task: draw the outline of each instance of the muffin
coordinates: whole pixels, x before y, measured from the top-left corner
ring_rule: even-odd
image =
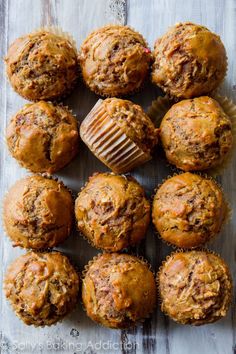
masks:
[[[153,222],[163,240],[178,247],[185,248],[189,248],[201,246],[213,237],[220,232],[223,223],[226,217],[228,208],[222,192],[218,185],[213,180],[202,177],[198,175],[187,172],[170,178],[165,181],[157,191],[154,198],[152,213]]]
[[[74,158],[78,151],[79,134],[77,121],[67,108],[60,105],[54,105],[50,102],[40,101],[36,103],[27,104],[13,116],[7,128],[6,137],[9,150],[13,157],[24,167],[34,172],[43,172],[54,173],[69,163]]]
[[[147,48],[147,44],[143,37],[137,32],[126,26],[116,25],[108,25],[97,30],[91,33],[82,44],[79,57],[83,78],[87,86],[93,91],[102,96],[117,96],[126,95],[138,90],[143,84],[149,71],[149,66],[151,62],[151,51]]]
[[[69,235],[71,230],[73,219],[73,200],[70,192],[60,183],[52,179],[45,178],[41,176],[34,175],[29,177],[24,178],[18,181],[11,187],[4,200],[3,207],[3,218],[6,232],[15,246],[35,249],[50,248],[56,246],[64,241]]]
[[[10,82],[14,90],[26,99],[34,101],[41,100],[50,100],[57,99],[69,93],[76,83],[78,76],[78,66],[77,53],[70,41],[62,36],[43,30],[34,33],[25,35],[15,40],[11,45],[5,58],[7,74]]]
[[[176,167],[185,171],[204,170],[218,166],[220,166],[225,159],[232,148],[233,143],[232,124],[230,119],[223,110],[219,103],[212,98],[203,96],[198,98],[184,100],[173,105],[163,118],[160,128],[160,138],[167,158],[170,163],[175,165]]]
[[[158,275],[158,280],[162,311],[169,316],[175,321],[184,324],[201,325],[214,322],[225,316],[231,301],[232,291],[232,283],[230,273],[228,268],[224,261],[217,255],[213,254],[208,251],[189,251],[184,253],[180,252],[175,253],[168,257],[162,266]]]
[[[150,205],[148,201],[145,197],[144,190],[134,178],[130,177],[116,175],[109,173],[99,173],[92,176],[77,197],[75,204],[75,212],[78,228],[82,234],[86,237],[93,246],[112,252],[119,251],[127,247],[137,245],[144,237],[148,227],[150,219]]]
[[[27,325],[41,326],[50,325],[59,321],[70,312],[75,306],[77,302],[79,286],[79,278],[76,271],[66,256],[58,252],[46,253],[30,252],[17,258],[9,267],[5,276],[4,287],[6,297],[10,302],[17,316]]]
[[[130,101],[116,98],[110,98],[103,100],[99,100],[83,121],[80,127],[80,135],[83,141],[93,153],[100,160],[115,173],[125,173],[133,169],[139,165],[151,159],[151,154],[158,140],[159,129],[156,129],[153,123],[140,106],[135,104]]]
[[[202,26],[187,22],[188,23],[180,23],[169,29],[169,31],[156,41],[153,54],[154,58],[154,62],[151,75],[153,83],[159,86],[171,97],[177,99],[190,98],[203,95],[208,94],[217,88],[224,78],[227,70],[227,55],[223,44],[219,36]]]
[[[153,274],[146,263],[138,258],[127,254],[112,253],[108,254],[105,253],[99,256],[89,263],[84,276],[82,286],[82,299],[88,316],[96,322],[110,328],[128,328],[136,325],[138,322],[142,321],[150,315],[156,304],[156,289],[155,280]]]

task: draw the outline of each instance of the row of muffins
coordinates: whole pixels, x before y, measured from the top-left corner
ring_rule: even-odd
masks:
[[[206,27],[187,22],[177,24],[155,42],[153,54],[149,49],[148,45],[141,34],[127,26],[109,25],[96,30],[89,35],[82,44],[78,54],[72,39],[64,33],[55,33],[55,30],[40,30],[17,39],[10,47],[6,57],[7,73],[12,86],[18,93],[27,99],[35,101],[40,100],[51,100],[63,97],[74,87],[79,75],[80,69],[84,81],[91,90],[100,95],[111,97],[130,94],[141,88],[149,72],[150,66],[152,64],[151,78],[152,82],[160,87],[173,98],[181,99],[194,97],[208,94],[217,88],[225,76],[227,68],[227,57],[225,49],[220,37],[210,31]]]
[[[112,328],[128,328],[150,316],[158,302],[154,275],[146,261],[137,257],[115,252],[136,244],[143,239],[150,220],[150,205],[144,194],[144,190],[134,178],[110,173],[94,174],[76,198],[75,211],[77,224],[80,231],[94,246],[110,252],[96,257],[86,266],[83,274],[82,293],[83,304],[89,317],[99,323]],[[7,270],[4,283],[5,292],[16,313],[26,324],[38,326],[50,325],[60,320],[73,309],[78,300],[79,276],[67,257],[57,252],[42,252],[42,248],[54,247],[67,238],[71,229],[73,214],[73,201],[70,193],[63,184],[53,179],[35,175],[20,180],[9,190],[4,202],[4,222],[7,233],[13,241],[14,245],[38,250],[37,254],[32,251],[16,259]],[[232,288],[230,274],[227,266],[220,257],[207,251],[192,250],[187,252],[178,251],[169,256],[157,272],[157,282],[163,311],[176,321],[180,323],[199,325],[216,321],[225,315],[230,303]],[[184,173],[167,179],[158,190],[154,198],[152,214],[154,223],[164,240],[178,246],[192,248],[201,245],[219,232],[227,213],[227,206],[221,190],[213,180],[189,173]],[[183,298],[187,303],[183,307]]]
[[[129,328],[143,321],[151,315],[157,304],[157,287],[159,294],[162,311],[178,323],[185,324],[200,325],[214,322],[225,316],[231,302],[232,290],[232,281],[228,267],[220,257],[208,251],[193,250],[186,252],[175,252],[166,258],[155,277],[147,262],[135,256],[119,253],[104,253],[91,260],[83,272],[82,293],[82,301],[88,316],[96,322],[110,328]],[[4,281],[4,288],[6,296],[10,302],[17,316],[28,325],[40,326],[51,325],[59,321],[73,310],[78,300],[78,295],[80,286],[78,273],[66,256],[59,252],[35,252],[31,251],[17,258],[8,268]]]
[[[96,156],[115,172],[124,173],[150,159],[159,133],[169,161],[184,170],[203,170],[221,163],[232,147],[232,131],[231,122],[217,102],[207,96],[179,102],[169,115],[159,132],[140,107],[129,101],[113,98],[99,101],[82,123],[80,131],[81,137]],[[105,174],[93,176],[77,198],[75,212],[79,230],[96,247],[111,251],[116,251],[135,244],[144,237],[150,218],[150,206],[137,182],[126,177]],[[133,256],[113,253],[103,255],[92,261],[85,270],[82,291],[83,302],[89,316],[97,322],[113,328],[126,328],[147,317],[152,311],[156,302],[156,290],[154,277],[145,262]],[[224,316],[230,302],[231,282],[228,268],[220,258],[206,251],[192,251],[184,253],[176,253],[165,262],[157,277],[163,311],[180,323],[202,324],[212,322]],[[227,60],[224,48],[219,38],[204,27],[188,23],[177,25],[155,44],[152,80],[173,98],[186,98],[207,94],[217,87],[225,75]],[[42,325],[55,323],[72,309],[76,301],[78,290],[78,277],[66,257],[58,253],[30,253],[15,260],[9,269],[5,281],[6,293],[18,315],[28,324]],[[178,246],[193,247],[201,245],[218,233],[227,215],[227,206],[221,191],[214,181],[190,174],[184,174],[165,182],[162,191],[156,194],[153,207],[153,221],[163,240]],[[6,198],[4,219],[7,232],[16,245],[33,248],[52,247],[69,235],[72,221],[73,203],[70,194],[62,184],[50,179],[40,181],[40,175],[17,182]],[[141,87],[148,72],[151,61],[151,54],[142,36],[125,26],[108,26],[91,34],[82,45],[79,59],[84,80],[91,90],[104,96],[117,96],[134,92]],[[78,75],[78,59],[73,44],[64,37],[48,32],[41,31],[18,39],[11,47],[6,60],[9,80],[17,92],[29,100],[53,99],[63,96],[73,88]],[[74,118],[67,108],[42,101],[23,108],[11,121],[7,135],[8,146],[12,154],[21,164],[34,172],[46,172],[53,173],[67,164],[76,153],[78,145],[78,133]],[[61,203],[68,205],[66,217],[62,219]],[[182,117],[191,111],[188,127]],[[181,277],[183,284],[176,283],[176,268]],[[175,159],[171,157],[177,146],[179,150]],[[173,199],[166,205],[171,190]],[[211,115],[211,125],[206,118]]]
[[[153,122],[140,106],[130,101],[116,98],[108,98],[104,100],[99,100],[82,122],[80,129],[81,138],[95,156],[114,172],[119,173],[126,173],[151,159],[152,153],[160,138],[164,151],[169,162],[184,171],[203,171],[220,166],[226,161],[233,147],[233,131],[231,119],[217,101],[210,97],[204,96],[196,98],[184,100],[172,105],[162,120],[159,129],[155,127]],[[69,163],[78,154],[79,136],[77,121],[68,108],[45,101],[41,101],[31,104],[27,104],[13,116],[7,128],[6,138],[10,153],[22,166],[34,172],[45,173],[54,173]]]
[[[145,237],[150,221],[150,204],[141,185],[131,176],[118,175],[111,173],[95,173],[89,180],[78,195],[74,203],[71,193],[62,183],[50,178],[39,175],[29,176],[18,181],[13,185],[5,196],[3,208],[3,218],[6,232],[15,246],[37,250],[55,247],[64,241],[70,234],[74,216],[80,233],[96,248],[111,252],[116,252],[138,244]],[[202,246],[219,233],[229,213],[229,207],[221,189],[214,180],[209,178],[187,172],[168,178],[158,189],[154,197],[152,209],[152,219],[156,229],[164,241],[175,246],[185,249]]]

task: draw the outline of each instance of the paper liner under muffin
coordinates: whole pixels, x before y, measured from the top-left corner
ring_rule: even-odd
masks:
[[[216,233],[213,235],[203,243],[197,246],[185,248],[184,247],[180,248],[180,247],[174,244],[169,242],[163,238],[157,229],[153,221],[152,213],[153,209],[154,198],[157,192],[162,185],[169,179],[175,176],[177,176],[186,173],[188,173],[184,171],[179,171],[179,173],[175,172],[173,175],[169,175],[166,177],[162,179],[162,180],[157,186],[154,190],[152,195],[151,196],[150,205],[151,203],[151,224],[154,230],[154,232],[155,236],[165,244],[170,247],[171,247],[175,250],[181,249],[184,252],[201,249],[203,250],[214,242],[216,238],[218,238],[223,231],[224,231],[224,227],[229,223],[232,217],[232,209],[230,205],[230,204],[226,198],[224,191],[222,187],[217,181],[214,177],[210,176],[203,172],[198,171],[196,172],[187,172],[190,173],[195,174],[200,176],[206,179],[211,180],[215,183],[222,193],[225,206],[225,213],[220,230]]]
[[[29,252],[36,252],[40,253],[47,252],[47,253],[55,251],[54,248],[60,246],[70,238],[73,230],[75,219],[74,211],[75,197],[72,190],[64,184],[64,182],[57,177],[53,176],[48,173],[29,173],[31,174],[25,176],[20,179],[19,179],[13,184],[9,187],[4,196],[1,205],[1,209],[3,230],[7,238],[10,242],[13,248],[18,247],[23,250],[24,250],[28,253]],[[14,184],[23,179],[34,177],[34,176],[38,176],[49,179],[53,180],[59,184],[67,190],[70,194],[72,198],[73,206],[73,208],[72,221],[70,234],[61,242],[51,247],[37,248],[30,248],[32,247],[27,248],[20,245],[14,245],[13,241],[14,242],[8,234],[4,220],[4,208],[3,206],[11,188],[15,185]],[[64,253],[57,250],[56,251],[63,254],[65,254]]]
[[[99,99],[92,109],[82,122],[80,128],[80,134],[81,138],[97,158],[101,161],[114,172],[120,174],[128,172],[138,166],[150,160],[151,158],[151,154],[145,152],[123,132],[119,126],[107,113],[103,104],[103,100]]]
[[[199,172],[206,173],[214,177],[216,177],[222,173],[229,165],[232,160],[234,154],[236,149],[236,104],[230,99],[217,93],[207,96],[216,100],[220,105],[223,110],[229,118],[231,122],[232,126],[233,144],[230,150],[224,158],[223,162],[218,166],[213,167],[200,171],[188,171],[190,172],[197,173]],[[170,100],[169,96],[160,96],[155,100],[153,101],[151,105],[148,109],[147,114],[152,120],[156,127],[159,127],[162,119],[168,111],[176,102]],[[178,169],[174,164],[174,171],[181,171],[181,169]]]
[[[88,316],[87,313],[86,307],[84,305],[83,300],[81,295],[81,303],[82,307],[86,314],[88,318],[99,326],[103,328],[108,328],[114,330],[120,330],[125,329],[123,330],[134,328],[140,324],[141,324],[151,317],[157,305],[157,301],[155,305],[150,313],[146,315],[147,316],[139,320],[132,325],[128,327],[120,328],[112,328],[104,325],[104,324],[97,322]],[[92,258],[84,267],[83,271],[81,273],[81,290],[82,292],[83,282],[85,277],[90,267],[98,258],[104,254],[111,254],[108,252],[102,252],[104,253],[99,253]],[[113,252],[120,255],[124,254],[132,256],[136,258],[142,262],[142,264],[144,264],[148,266],[148,268],[153,275],[155,281],[156,283],[156,275],[152,268],[151,264],[143,257],[138,255],[129,254],[122,252]],[[156,297],[157,299],[158,300],[158,290],[156,293]]]
[[[78,276],[79,283],[78,284],[78,288],[77,301],[74,306],[70,311],[55,322],[51,324],[38,325],[31,323],[33,324],[26,324],[20,316],[15,310],[13,306],[13,302],[8,298],[6,297],[5,278],[6,273],[4,274],[3,281],[3,292],[6,300],[14,314],[24,325],[28,327],[41,328],[47,328],[55,326],[58,324],[63,322],[66,317],[67,317],[76,311],[80,301],[79,300],[79,293],[81,290],[82,285],[81,284],[81,280],[82,278],[77,266],[74,263],[67,254],[58,250],[51,249],[43,250],[26,249],[25,248],[26,252],[24,255],[30,252],[39,253],[50,253],[54,252],[59,253],[66,257],[69,261],[70,264],[74,269]],[[8,267],[18,258],[21,256],[17,256],[13,261],[8,264]]]
[[[188,324],[184,324],[180,322],[178,322],[171,317],[170,317],[168,313],[162,309],[162,298],[160,288],[160,282],[159,280],[161,271],[162,271],[165,264],[173,255],[181,253],[187,253],[193,251],[198,251],[203,252],[208,254],[212,254],[218,257],[222,260],[223,260],[226,266],[227,270],[228,279],[230,283],[231,286],[229,290],[229,297],[228,302],[226,306],[226,311],[227,313],[232,302],[233,296],[233,281],[231,273],[227,262],[216,252],[207,248],[199,247],[193,250],[189,249],[186,249],[178,248],[170,253],[170,254],[166,256],[164,260],[162,260],[161,264],[156,274],[156,279],[155,277],[157,289],[157,301],[159,304],[162,313],[173,321],[181,325],[187,326],[186,325],[194,327],[199,326],[199,325],[190,323]],[[213,323],[218,321],[226,316],[226,313],[225,316],[224,316],[213,322],[207,322],[204,324],[200,324],[200,325],[204,325]]]

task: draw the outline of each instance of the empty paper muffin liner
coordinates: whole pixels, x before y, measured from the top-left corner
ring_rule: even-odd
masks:
[[[80,134],[81,138],[97,158],[101,161],[114,172],[119,174],[128,172],[138,166],[151,159],[151,155],[145,152],[126,135],[107,113],[103,104],[103,100],[100,99],[82,122],[80,129]]]
[[[220,165],[203,171],[203,173],[206,173],[213,177],[220,175],[229,165],[232,160],[236,147],[236,106],[232,100],[224,96],[220,95],[216,93],[210,96],[218,102],[231,121],[232,125],[233,145],[231,149],[225,157],[224,161]],[[153,101],[147,112],[148,115],[152,120],[156,127],[159,127],[162,119],[164,116],[175,102],[171,101],[167,95],[163,97],[159,96],[156,100]],[[174,168],[175,171],[179,171],[175,166]],[[195,172],[197,171],[192,171]]]

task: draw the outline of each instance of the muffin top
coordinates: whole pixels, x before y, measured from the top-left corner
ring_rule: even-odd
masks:
[[[214,254],[204,251],[191,251],[175,253],[168,257],[161,268],[158,277],[162,311],[171,317],[175,321],[184,324],[200,325],[214,322],[225,316],[231,300],[232,284],[231,278],[228,267],[220,257]]]
[[[24,321],[28,325],[41,326],[50,325],[60,320],[73,309],[77,301],[79,285],[79,279],[77,273],[69,261],[67,257],[58,252],[46,253],[38,253],[30,252],[17,258],[9,267],[5,276],[4,287],[5,293],[18,317]]]
[[[159,86],[172,97],[177,98],[190,98],[207,94],[217,88],[225,76],[227,68],[227,58],[225,49],[220,37],[210,31],[205,27],[188,22],[186,23],[179,23],[173,27],[162,37],[157,40],[154,47],[154,63],[152,69],[152,81]]]
[[[102,254],[88,264],[86,269],[86,273],[83,280],[82,289],[82,299],[88,316],[95,321],[105,326],[112,328],[126,328],[134,326],[138,322],[143,320],[151,314],[156,304],[156,288],[154,276],[145,262],[134,256],[123,254],[111,253],[113,254]]]
[[[227,206],[222,191],[213,180],[209,179],[187,172],[170,178],[165,181],[158,190],[154,198],[152,213],[153,222],[161,236],[165,241],[179,247],[184,248],[198,247],[202,245],[219,232],[225,219],[227,212]]]
[[[54,105],[50,102],[40,101],[32,104],[27,104],[13,116],[7,128],[6,137],[9,150],[13,157],[24,167],[34,172],[43,172],[54,173],[70,162],[77,153],[79,137],[77,121],[68,109],[60,105]]]
[[[45,99],[55,99],[63,96],[71,90],[78,78],[78,64],[76,51],[68,39],[58,35],[45,31],[39,31],[34,33],[25,35],[15,40],[10,47],[7,55],[5,59],[6,63],[7,74],[11,84],[16,92],[27,99],[34,101]]]
[[[168,160],[177,167],[185,171],[203,170],[220,165],[223,161],[231,149],[233,141],[232,128],[232,123],[217,101],[209,97],[202,96],[197,98],[184,100],[173,105],[163,118],[160,128],[160,137]]]
[[[137,105],[130,101],[116,98],[108,98],[103,101],[104,108],[111,119],[115,121],[122,131],[133,141],[146,153],[151,153],[158,140],[159,129],[155,128],[154,124],[144,111],[141,106]]]
[[[53,247],[64,241],[69,235],[71,230],[73,218],[73,200],[71,194],[63,185],[63,184],[51,179],[45,178],[41,176],[34,175],[17,181],[10,189],[6,195],[4,201],[3,212],[3,216],[6,232],[11,239],[14,246],[37,249]]]
[[[114,25],[108,25],[97,30],[91,33],[82,44],[79,57],[83,77],[85,82],[92,91],[104,96],[117,96],[129,94],[139,89],[142,85],[148,73],[151,60],[151,53],[144,38],[137,32],[126,26]]]
[[[145,196],[143,189],[134,178],[125,176],[115,175],[111,173],[101,173],[91,176],[89,181],[79,194],[75,203],[75,212],[78,228],[95,247],[114,252],[136,244],[143,239],[148,227],[150,219],[150,205]]]

